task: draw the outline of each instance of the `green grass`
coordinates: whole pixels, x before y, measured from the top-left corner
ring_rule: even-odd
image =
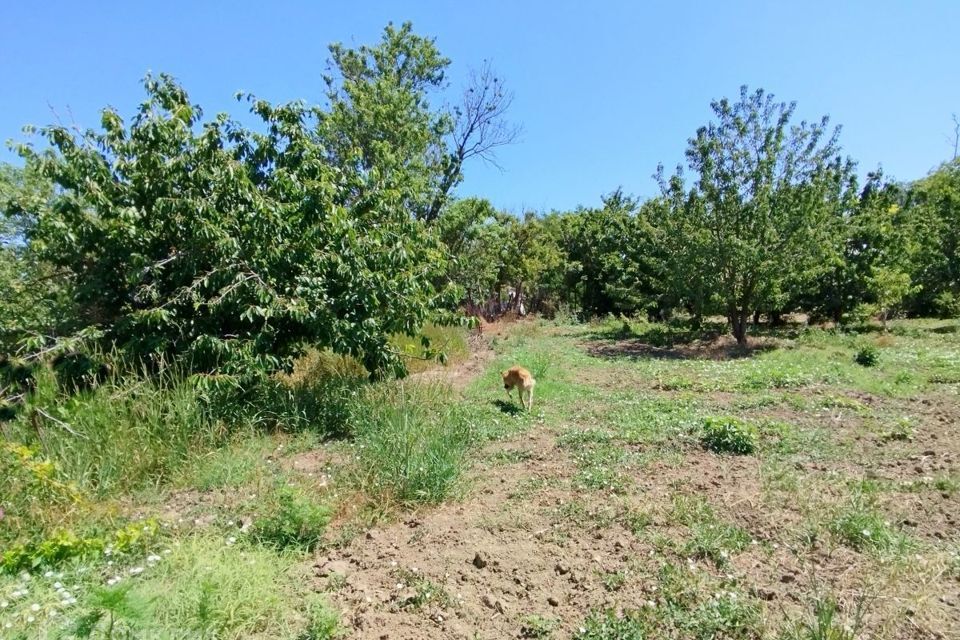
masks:
[[[689,558],[706,559],[718,567],[726,567],[733,555],[745,549],[751,543],[751,537],[745,530],[718,517],[711,505],[704,499],[683,494],[674,495],[670,516],[672,520],[687,527],[689,534],[688,540],[680,546],[680,552]]]
[[[757,602],[734,585],[690,573],[687,569],[668,564],[661,567],[654,579],[657,586],[656,595],[638,607],[625,609],[619,612],[610,609],[593,611],[580,625],[574,639],[579,640],[645,640],[649,638],[672,637],[706,640],[714,638],[755,638],[761,636],[762,626],[760,607]]]
[[[446,386],[397,383],[370,388],[359,404],[357,432],[353,448],[357,463],[354,472],[358,486],[371,496],[403,505],[440,502],[454,492],[467,464],[467,454],[475,438],[474,430],[464,414],[446,400],[450,392]]]
[[[884,553],[902,553],[911,547],[911,542],[905,535],[894,529],[880,509],[876,506],[874,498],[870,494],[859,491],[854,493],[848,501],[837,509],[827,525],[829,532],[840,542],[858,551],[868,551]]]

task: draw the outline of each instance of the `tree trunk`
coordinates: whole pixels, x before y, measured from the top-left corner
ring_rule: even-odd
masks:
[[[771,326],[776,327],[780,327],[784,325],[783,315],[781,311],[773,311],[770,315],[770,322]]]
[[[730,318],[733,334],[736,339],[739,346],[746,346],[747,342],[747,328],[750,315],[748,311],[744,310],[739,310],[731,313]]]
[[[754,326],[756,326],[760,324],[760,315],[761,315],[759,310],[758,310],[754,312],[753,316],[753,320],[752,322]]]

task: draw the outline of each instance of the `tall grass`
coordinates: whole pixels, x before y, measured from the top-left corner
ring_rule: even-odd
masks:
[[[445,385],[392,383],[371,387],[358,402],[356,418],[357,483],[368,495],[380,497],[401,505],[440,502],[453,491],[465,468],[467,451],[474,438],[473,432],[466,419],[449,400],[450,390]]]
[[[98,388],[69,396],[60,393],[53,373],[45,368],[37,372],[37,388],[15,420],[3,428],[7,439],[35,446],[49,459],[55,462],[62,478],[74,482],[85,491],[100,495],[125,490],[164,480],[196,450],[209,448],[219,443],[224,434],[205,417],[196,390],[186,382],[171,375],[155,379],[137,375],[129,375],[108,380]]]
[[[467,330],[459,326],[443,326],[432,324],[428,324],[423,327],[420,336],[412,337],[399,334],[392,336],[390,340],[390,346],[401,354],[410,373],[416,373],[431,368],[439,362],[454,363],[464,360],[469,356],[470,351],[467,339]],[[421,336],[429,341],[430,352],[425,356]]]

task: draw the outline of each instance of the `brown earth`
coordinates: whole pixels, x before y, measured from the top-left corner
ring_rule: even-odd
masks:
[[[557,446],[558,429],[539,423],[522,434],[488,445],[474,469],[469,495],[460,502],[425,510],[367,531],[341,547],[315,558],[315,588],[329,592],[353,638],[385,639],[530,637],[529,616],[559,620],[551,637],[571,637],[592,608],[631,609],[658,603],[656,573],[664,561],[687,566],[691,573],[715,581],[733,577],[762,603],[764,622],[772,632],[810,612],[811,597],[825,586],[838,597],[848,616],[859,599],[874,598],[865,622],[867,629],[894,638],[960,638],[960,582],[934,561],[917,555],[914,563],[932,563],[929,571],[902,572],[898,566],[877,565],[849,548],[819,538],[803,549],[795,544],[809,506],[768,488],[764,468],[757,459],[718,456],[693,447],[684,448],[682,456],[624,468],[632,483],[625,496],[580,490],[575,483],[576,468],[568,450]],[[897,483],[921,481],[939,473],[956,473],[960,459],[960,408],[940,398],[918,398],[907,403],[919,426],[913,441],[889,441],[863,431],[852,411],[845,419],[825,418],[836,439],[850,443],[854,458],[800,465],[794,470],[808,494],[829,502],[843,478],[872,478]],[[681,540],[686,532],[668,515],[677,493],[704,498],[722,518],[749,531],[753,543],[721,569],[706,560],[688,560],[673,549],[655,544],[656,536],[635,534],[628,525],[630,513],[649,518],[643,533]],[[958,540],[959,494],[925,490],[898,494],[884,506],[900,526],[922,541]],[[494,357],[486,343],[477,340],[473,356],[457,366],[421,374],[426,379],[446,378],[461,389]],[[626,577],[622,585],[612,590],[603,577],[618,571]],[[734,400],[719,393],[711,400],[721,406]],[[706,357],[730,357],[709,347]],[[866,404],[887,401],[867,396],[858,399]],[[630,343],[620,345],[620,354],[639,347]]]

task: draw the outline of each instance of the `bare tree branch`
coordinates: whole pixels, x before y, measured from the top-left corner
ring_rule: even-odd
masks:
[[[502,170],[496,159],[496,149],[515,143],[523,130],[519,124],[510,122],[506,117],[515,95],[505,89],[503,79],[498,77],[487,60],[480,68],[471,70],[469,78],[458,105],[453,110],[455,121],[450,136],[450,156],[435,197],[426,215],[428,221],[436,219],[447,200],[452,189],[462,178],[463,163],[472,158],[478,158]]]

